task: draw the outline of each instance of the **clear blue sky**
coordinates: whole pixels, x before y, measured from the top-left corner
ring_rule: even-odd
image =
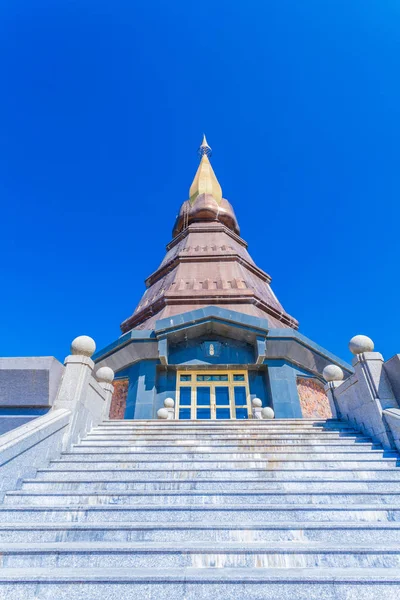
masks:
[[[180,203],[185,199],[198,162],[196,152],[204,130],[213,149],[212,163],[226,196],[234,205],[243,234],[258,265],[272,275],[273,288],[286,309],[300,321],[301,332],[345,359],[351,358],[346,346],[350,337],[360,332],[371,336],[386,359],[400,349],[399,261],[400,179],[400,6],[398,1],[338,0],[233,0],[113,1],[16,0],[0,3],[0,164],[1,236],[0,355],[54,355],[63,360],[75,335],[87,334],[95,338],[99,349],[119,337],[119,323],[130,315],[144,290],[144,280],[161,262]]]

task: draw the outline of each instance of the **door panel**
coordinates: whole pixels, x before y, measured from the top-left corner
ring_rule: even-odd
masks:
[[[191,405],[191,387],[187,386],[182,386],[180,389],[180,407],[185,406],[190,407]]]
[[[219,419],[224,419],[228,420],[233,417],[231,417],[231,411],[230,407],[226,408],[218,408],[217,406],[216,411],[216,418]]]
[[[241,371],[233,370],[226,372],[193,371],[177,372],[177,387],[176,418],[183,419],[245,419],[251,417],[249,388],[247,371]]]
[[[220,407],[225,406],[229,407],[230,403],[229,392],[229,387],[227,386],[215,386],[215,397],[216,407]]]
[[[211,405],[211,387],[209,386],[198,386],[196,389],[196,398],[197,396],[196,402],[198,407],[201,406],[205,406],[210,407]]]
[[[247,407],[242,407],[244,408],[236,408],[236,419],[248,419],[248,411]]]
[[[211,419],[211,409],[209,408],[197,408],[196,413],[196,418],[199,419]]]
[[[180,408],[179,411],[179,419],[184,420],[190,420],[191,418],[191,409],[189,408]]]

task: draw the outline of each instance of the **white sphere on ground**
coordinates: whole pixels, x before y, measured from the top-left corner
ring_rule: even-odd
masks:
[[[252,402],[252,406],[255,408],[260,408],[262,407],[262,403],[261,399],[257,398],[253,398]]]
[[[76,337],[71,344],[71,355],[81,355],[85,356],[90,357],[95,353],[96,347],[95,341],[91,337],[84,335]]]
[[[343,371],[339,366],[332,364],[326,366],[323,370],[323,375],[324,379],[328,382],[338,381],[342,381],[344,379],[344,375]]]
[[[95,374],[96,378],[99,382],[107,383],[111,383],[114,379],[114,371],[110,368],[106,366],[105,366],[98,369]]]
[[[270,407],[264,407],[263,409],[262,407],[261,414],[263,419],[273,419],[275,416],[273,409]]]
[[[366,352],[374,352],[374,343],[372,339],[364,335],[357,335],[350,339],[349,346],[349,350],[355,355]]]
[[[166,398],[164,401],[164,407],[167,408],[173,408],[175,404],[174,400],[171,398]]]
[[[166,408],[162,408],[157,411],[157,417],[160,419],[168,419],[169,413],[167,409]]]

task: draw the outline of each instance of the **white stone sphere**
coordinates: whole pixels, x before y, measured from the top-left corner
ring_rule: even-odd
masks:
[[[351,352],[355,355],[366,352],[373,352],[374,348],[374,343],[371,338],[364,335],[356,335],[350,340],[349,344],[349,348]]]
[[[275,415],[273,409],[270,407],[264,407],[263,409],[262,407],[261,414],[263,419],[273,419]]]
[[[327,365],[323,370],[323,374],[322,372],[324,378],[327,382],[340,381],[344,379],[344,375],[343,370],[338,366],[333,364],[329,364],[331,365]]]
[[[258,408],[262,407],[262,403],[261,399],[260,399],[256,397],[252,401],[252,405],[254,408]]]
[[[105,366],[98,369],[95,374],[96,378],[99,382],[107,383],[111,383],[114,379],[114,371],[110,368],[106,366]]]
[[[166,398],[164,401],[164,407],[167,408],[173,408],[175,404],[174,400],[171,398]]]
[[[169,414],[167,409],[166,408],[162,408],[157,411],[157,417],[160,419],[168,419]]]
[[[95,353],[96,347],[95,341],[91,337],[84,335],[76,337],[71,344],[71,355],[81,355],[85,356],[90,357]]]

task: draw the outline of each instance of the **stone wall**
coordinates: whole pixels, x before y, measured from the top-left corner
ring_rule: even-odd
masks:
[[[297,386],[303,418],[310,418],[323,419],[332,418],[332,413],[327,395],[322,384],[318,380],[310,378],[297,378]]]
[[[0,358],[0,436],[45,414],[50,410],[56,396],[64,370],[64,366],[52,357],[13,357],[9,358]]]
[[[120,419],[124,419],[129,382],[128,377],[123,379],[118,379],[113,381],[114,390],[111,402],[109,417],[110,420]]]

